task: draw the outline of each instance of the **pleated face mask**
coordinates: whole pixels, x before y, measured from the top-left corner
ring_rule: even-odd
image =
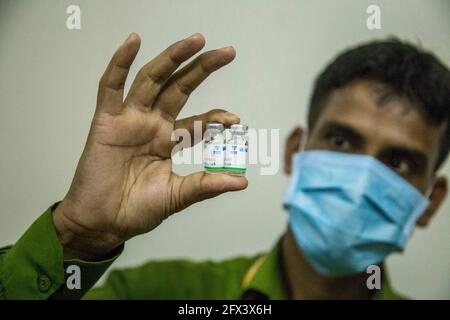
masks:
[[[428,205],[428,199],[409,183],[378,160],[370,156],[327,151],[303,151],[295,155],[292,174],[283,204],[289,215],[289,222],[298,246],[305,257],[318,272],[330,276],[337,276],[363,272],[369,265],[381,263],[390,253],[402,251],[413,230],[417,220]]]

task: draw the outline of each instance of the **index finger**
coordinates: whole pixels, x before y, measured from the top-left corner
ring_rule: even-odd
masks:
[[[100,81],[97,100],[97,108],[105,111],[114,112],[120,111],[123,101],[123,91],[129,70],[136,56],[140,46],[140,39],[138,35],[134,33],[131,33],[119,49],[115,53],[107,67]]]

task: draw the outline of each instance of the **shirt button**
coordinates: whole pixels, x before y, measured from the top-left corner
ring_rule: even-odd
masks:
[[[51,283],[51,282],[48,276],[44,275],[40,275],[38,278],[38,285],[39,289],[41,292],[45,292],[49,290]]]

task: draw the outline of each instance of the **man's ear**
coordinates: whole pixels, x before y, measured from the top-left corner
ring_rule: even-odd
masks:
[[[293,154],[299,150],[300,145],[304,132],[303,128],[299,127],[294,128],[288,137],[285,145],[284,160],[284,172],[289,175],[291,174],[292,168],[292,158]]]
[[[422,215],[418,220],[417,225],[421,227],[426,227],[430,222],[433,217],[437,211],[440,205],[446,197],[448,189],[447,178],[444,176],[436,177],[433,187],[432,191],[429,197],[430,202],[428,207]]]

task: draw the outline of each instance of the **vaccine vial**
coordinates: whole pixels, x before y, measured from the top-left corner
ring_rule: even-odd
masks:
[[[204,168],[206,172],[212,173],[223,172],[225,153],[225,146],[224,127],[222,123],[214,122],[208,122],[207,125],[204,140],[203,156]]]
[[[231,126],[229,130],[228,135],[226,142],[225,154],[224,171],[228,174],[237,175],[241,176],[245,175],[247,165],[248,153],[248,139],[247,134],[248,126],[240,124],[236,124]]]

